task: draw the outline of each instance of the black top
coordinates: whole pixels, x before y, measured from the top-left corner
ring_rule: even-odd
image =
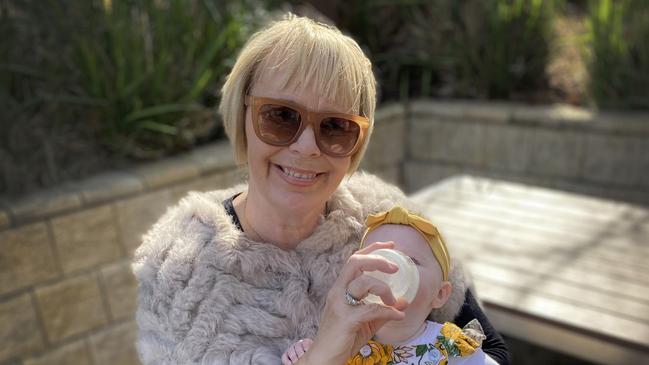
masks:
[[[453,321],[458,327],[463,327],[473,319],[477,319],[480,323],[487,338],[482,342],[482,350],[498,363],[501,365],[510,365],[510,356],[504,340],[491,324],[479,305],[471,290],[467,289],[465,296],[465,300],[459,313]],[[233,222],[238,229],[242,232],[244,231],[240,221],[234,209],[233,199],[240,194],[237,194],[223,201],[223,205],[227,214],[231,217]]]

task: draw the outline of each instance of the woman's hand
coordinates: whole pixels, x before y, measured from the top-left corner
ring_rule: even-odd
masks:
[[[297,364],[343,364],[364,345],[368,342],[380,327],[388,321],[404,319],[405,315],[403,311],[408,304],[402,300],[397,301],[386,284],[381,281],[363,274],[363,272],[377,270],[387,273],[393,273],[397,271],[397,266],[382,257],[370,255],[372,251],[383,248],[393,248],[394,244],[390,242],[376,242],[358,251],[350,257],[328,294],[323,314],[321,318],[319,330],[309,351],[300,360]],[[359,299],[363,298],[369,293],[379,296],[386,305],[373,303],[358,305],[351,305],[346,302],[345,296],[347,292],[353,297]]]

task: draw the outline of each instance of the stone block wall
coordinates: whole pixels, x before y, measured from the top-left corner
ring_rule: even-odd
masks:
[[[205,191],[231,186],[245,179],[244,173],[236,168],[229,143],[222,142],[200,148],[186,155],[166,160],[127,171],[115,171],[8,202],[0,202],[0,365],[139,364],[134,345],[136,335],[134,313],[136,306],[136,283],[130,268],[131,258],[142,236],[166,209],[192,190]],[[389,143],[392,135],[404,138],[403,107],[386,107],[378,113],[374,139],[382,147],[369,146],[369,157],[362,166],[395,183],[399,183],[400,169],[399,163],[403,157],[402,143]]]
[[[532,106],[510,103],[415,101],[405,108],[407,137],[402,179],[404,190],[411,192],[447,177],[458,174],[470,174],[513,181],[641,204],[649,206],[649,113],[600,113],[584,109],[562,105],[554,106]]]
[[[136,334],[134,315],[136,304],[136,284],[130,268],[131,258],[140,241],[141,235],[171,206],[190,190],[207,190],[230,186],[243,180],[243,175],[235,166],[228,143],[200,148],[186,155],[127,171],[111,172],[72,184],[4,203],[0,215],[0,365],[139,364],[134,345]]]

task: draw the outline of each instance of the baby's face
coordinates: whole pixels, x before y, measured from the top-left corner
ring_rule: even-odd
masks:
[[[395,243],[395,249],[402,252],[413,260],[418,269],[420,278],[418,291],[416,297],[406,310],[406,316],[414,316],[421,317],[423,322],[432,309],[442,305],[435,302],[443,280],[442,271],[428,243],[417,230],[407,225],[389,224],[384,224],[367,234],[364,241],[364,247],[376,241],[382,242],[391,241]]]

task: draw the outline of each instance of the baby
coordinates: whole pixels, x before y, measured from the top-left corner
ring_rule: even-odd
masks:
[[[425,219],[410,212],[397,205],[389,211],[368,217],[366,224],[367,228],[361,243],[361,248],[364,243],[394,241],[394,249],[410,257],[418,268],[420,279],[417,294],[405,311],[405,319],[388,322],[376,332],[374,338],[355,355],[348,360],[348,364],[363,364],[402,365],[421,364],[430,365],[463,364],[469,365],[480,364],[498,364],[481,350],[480,346],[484,336],[478,322],[474,320],[464,330],[449,322],[442,324],[426,320],[433,309],[442,307],[446,302],[452,290],[448,277],[450,269],[450,260],[446,246],[435,226]],[[284,365],[294,364],[308,349],[312,342],[310,339],[303,339],[290,346],[281,357]]]

